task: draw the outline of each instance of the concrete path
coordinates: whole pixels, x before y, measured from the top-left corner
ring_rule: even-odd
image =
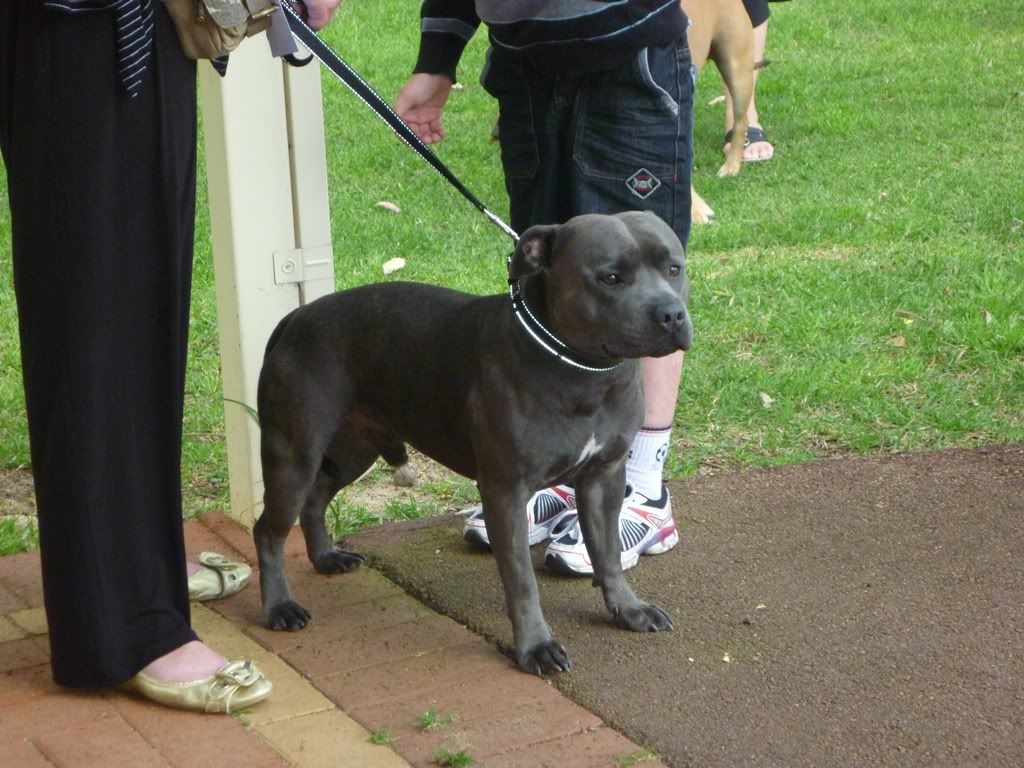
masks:
[[[796,466],[694,479],[670,485],[683,542],[669,554],[644,559],[629,575],[639,595],[668,609],[677,623],[674,633],[636,635],[608,626],[601,598],[588,582],[539,574],[547,619],[573,656],[574,668],[554,681],[569,697],[673,766],[881,766],[1018,767],[1024,764],[1024,446],[1009,446],[851,460],[831,460]],[[512,639],[492,556],[472,552],[462,540],[459,519],[361,533],[351,544],[374,557],[374,565],[428,603],[506,648]],[[543,547],[533,550],[539,570]]]
[[[493,557],[472,551],[461,538],[461,518],[373,529],[351,543],[372,555],[375,568],[331,578],[316,575],[305,560],[298,531],[289,540],[289,572],[297,597],[314,612],[314,622],[302,633],[271,633],[260,626],[257,588],[194,609],[194,622],[203,636],[230,656],[254,656],[276,684],[273,698],[234,718],[177,713],[113,691],[61,691],[50,682],[37,554],[0,558],[0,764],[16,766],[246,766],[438,766],[459,753],[491,768],[660,766],[934,766],[999,768],[1024,765],[1024,445],[836,461],[686,480],[671,486],[684,541],[669,554],[643,560],[630,574],[638,593],[673,613],[675,632],[640,636],[608,626],[600,597],[587,580],[548,576],[541,568],[542,546],[534,551],[547,618],[573,655],[574,669],[550,682],[519,673],[497,649],[511,642]],[[209,549],[252,560],[251,538],[221,514],[185,526],[190,553]]]

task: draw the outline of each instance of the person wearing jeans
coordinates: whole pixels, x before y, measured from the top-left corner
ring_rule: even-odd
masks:
[[[585,0],[554,4],[533,0],[519,2],[426,0],[422,5],[420,53],[413,74],[397,97],[396,110],[428,144],[445,136],[441,119],[462,50],[482,20],[489,28],[491,46],[481,83],[499,104],[498,131],[512,227],[521,233],[535,224],[561,223],[578,214],[649,210],[666,220],[686,247],[690,228],[690,186],[694,81],[686,34],[687,20],[677,0],[633,0],[599,6]],[[678,535],[663,474],[683,364],[682,352],[662,358],[643,360],[645,422],[632,445],[626,471],[628,485],[619,522],[624,567],[633,567],[641,554],[665,553],[677,543]],[[532,544],[547,540],[546,566],[564,573],[588,574],[592,569],[575,516],[575,499],[572,487],[560,486],[540,491],[530,500],[527,511]],[[481,509],[467,516],[465,538],[483,545],[489,543]]]

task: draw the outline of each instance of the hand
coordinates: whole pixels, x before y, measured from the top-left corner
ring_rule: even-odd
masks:
[[[402,88],[395,103],[395,111],[427,145],[439,142],[447,134],[442,125],[442,114],[452,87],[452,80],[446,75],[418,73],[413,75]]]
[[[331,19],[343,0],[302,0],[307,12],[306,21],[309,27],[315,31],[324,27]]]

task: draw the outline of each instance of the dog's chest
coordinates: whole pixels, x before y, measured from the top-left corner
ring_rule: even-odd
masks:
[[[586,467],[617,461],[627,452],[629,443],[620,431],[601,429],[601,425],[594,425],[594,429],[581,431],[569,430],[563,450],[562,466],[567,467],[568,473],[574,473]]]
[[[597,456],[604,446],[596,440],[596,435],[592,433],[583,447],[576,463],[578,465],[584,464],[593,457]]]

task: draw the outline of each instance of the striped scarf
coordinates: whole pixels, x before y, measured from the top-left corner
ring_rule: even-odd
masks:
[[[112,9],[114,13],[117,44],[117,62],[119,76],[130,97],[134,98],[141,90],[143,76],[152,53],[153,43],[153,0],[44,0],[44,6],[67,13],[76,13]]]

